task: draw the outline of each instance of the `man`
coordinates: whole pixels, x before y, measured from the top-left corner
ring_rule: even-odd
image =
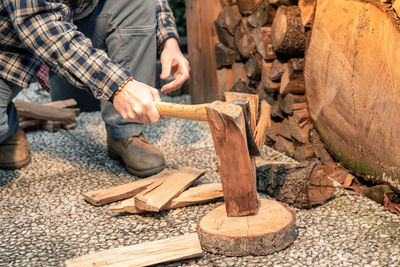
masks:
[[[77,99],[81,108],[91,105],[88,96],[80,95],[76,88],[84,89],[101,102],[101,113],[106,126],[108,152],[111,157],[121,159],[130,173],[142,177],[154,174],[165,168],[165,161],[162,153],[149,143],[142,134],[144,128],[143,124],[159,122],[160,116],[154,104],[160,97],[157,90],[150,86],[154,84],[156,49],[161,53],[162,72],[161,78],[166,80],[172,73],[174,80],[164,86],[161,90],[166,93],[180,88],[189,75],[189,65],[179,49],[175,24],[171,11],[166,0],[76,0],[54,1],[36,0],[5,0],[0,3],[0,168],[21,168],[30,162],[30,148],[22,131],[18,129],[18,120],[15,108],[11,100],[33,80],[43,62],[52,70],[50,85],[54,89],[53,98],[68,98],[70,94]]]

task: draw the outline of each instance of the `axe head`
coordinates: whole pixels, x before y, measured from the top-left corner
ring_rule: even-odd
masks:
[[[249,124],[249,114],[248,116],[249,110],[249,101],[245,100],[234,100],[229,103],[234,104],[241,106],[243,110],[245,122],[246,135],[248,150],[249,150],[249,154],[255,156],[260,156],[261,154],[257,145],[254,139],[254,137]]]

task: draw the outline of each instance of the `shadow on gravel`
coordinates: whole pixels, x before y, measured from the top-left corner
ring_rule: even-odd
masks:
[[[10,183],[13,179],[17,178],[18,174],[18,171],[16,170],[0,170],[0,188],[5,186]]]

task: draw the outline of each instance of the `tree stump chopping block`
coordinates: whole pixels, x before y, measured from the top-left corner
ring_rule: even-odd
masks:
[[[245,123],[245,116],[241,106],[217,101],[206,107],[207,115],[215,147],[224,195],[225,204],[215,209],[200,220],[197,230],[203,250],[213,253],[222,254],[229,256],[266,255],[284,249],[294,241],[295,237],[294,214],[282,204],[273,200],[259,200],[255,180],[255,160],[249,153],[246,136]],[[237,100],[238,96],[226,94],[227,101],[233,97]],[[259,109],[253,109],[254,116]]]
[[[275,200],[261,199],[260,206],[257,214],[251,216],[241,217],[228,217],[226,213],[225,205],[218,207],[200,219],[197,229],[202,249],[208,252],[230,256],[263,255],[267,255],[284,249],[290,245],[296,239],[295,228],[295,215],[283,204]]]

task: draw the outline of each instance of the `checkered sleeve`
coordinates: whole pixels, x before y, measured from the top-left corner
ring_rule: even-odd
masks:
[[[161,52],[160,49],[161,50],[165,41],[170,38],[174,38],[178,39],[179,37],[176,27],[175,20],[172,12],[169,6],[168,1],[169,0],[157,0],[157,43],[158,51]]]
[[[90,40],[77,30],[75,25],[73,24],[71,11],[65,4],[41,0],[3,0],[5,6],[14,27],[20,39],[29,51],[42,62],[47,64],[50,68],[67,79],[76,86],[82,88],[89,88],[97,99],[108,100],[118,88],[131,74],[109,58],[106,53],[93,47]]]

